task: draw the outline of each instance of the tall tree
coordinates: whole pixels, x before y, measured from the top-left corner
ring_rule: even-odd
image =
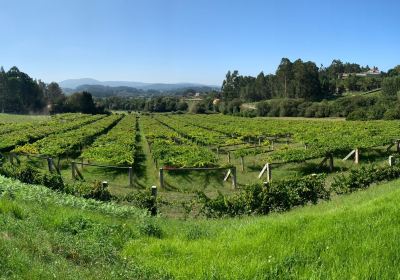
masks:
[[[277,90],[279,91],[276,95],[281,96],[287,98],[292,96],[293,94],[293,87],[292,83],[293,79],[293,73],[292,69],[293,65],[291,61],[287,58],[282,58],[281,63],[280,63],[276,72],[277,80],[278,84],[277,85]]]
[[[222,89],[222,96],[225,101],[229,101],[236,98],[239,98],[240,94],[240,81],[239,74],[237,70],[235,70],[232,74],[229,70],[228,72],[224,81],[223,80]]]
[[[5,107],[6,98],[7,92],[6,78],[6,74],[3,67],[1,67],[0,70],[0,112],[4,113]]]

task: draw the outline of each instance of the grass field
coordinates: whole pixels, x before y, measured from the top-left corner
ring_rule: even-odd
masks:
[[[0,113],[0,122],[5,123],[22,122],[41,121],[49,119],[49,116],[41,115],[22,115],[10,114],[6,114]]]
[[[54,193],[44,188],[25,185],[0,177],[0,277],[7,279],[94,279],[98,278],[105,279],[396,279],[400,276],[397,265],[400,255],[398,249],[400,230],[399,218],[400,214],[400,181],[383,184],[346,196],[334,197],[332,201],[296,209],[285,214],[274,214],[267,217],[252,217],[216,220],[173,220],[165,218],[151,218],[134,209],[128,211],[121,206],[99,203],[88,206],[88,202],[81,199]]]

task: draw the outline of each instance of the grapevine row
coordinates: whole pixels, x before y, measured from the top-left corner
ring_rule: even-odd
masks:
[[[96,137],[120,120],[121,116],[117,115],[110,115],[90,124],[82,126],[80,128],[62,133],[53,134],[32,144],[28,144],[16,150],[28,151],[32,154],[42,154],[54,157],[59,156],[74,155],[84,146],[91,143]]]
[[[56,118],[44,123],[31,124],[25,127],[18,130],[3,134],[0,139],[0,150],[8,150],[13,148],[16,146],[25,144],[42,138],[52,134],[57,133],[64,132],[98,120],[105,116],[99,115],[94,116],[88,115],[82,115],[78,114],[75,119],[70,119],[66,121],[62,119]],[[18,147],[18,152],[24,152],[29,153],[29,151],[20,150]]]
[[[140,119],[143,132],[151,148],[152,157],[165,166],[182,167],[208,167],[217,165],[217,159],[215,154],[208,149],[202,146],[198,146],[185,138],[178,135],[178,133],[167,127],[152,117],[142,116]]]
[[[86,159],[98,163],[122,166],[133,165],[134,161],[134,154],[136,134],[136,115],[127,115],[115,126],[106,134],[99,136],[91,146],[85,149],[81,156]]]

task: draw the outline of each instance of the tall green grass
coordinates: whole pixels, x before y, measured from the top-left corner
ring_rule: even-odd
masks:
[[[367,190],[341,196],[314,206],[306,206],[283,214],[277,213],[268,216],[213,220],[173,220],[160,217],[152,218],[135,208],[106,203],[97,203],[53,192],[39,186],[30,186],[0,177],[0,279],[154,279],[397,279],[400,275],[398,265],[400,258],[400,180],[374,186]]]

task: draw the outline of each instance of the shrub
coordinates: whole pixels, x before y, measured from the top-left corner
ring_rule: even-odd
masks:
[[[316,203],[320,199],[329,199],[330,193],[325,188],[325,175],[311,175],[305,177],[286,180],[269,183],[267,186],[260,184],[249,185],[238,194],[230,197],[225,196],[219,193],[217,197],[213,199],[209,198],[204,193],[198,192],[198,199],[202,205],[201,212],[208,217],[234,216],[248,214],[267,214],[273,211],[281,211],[288,210],[296,206],[304,205],[308,203]]]
[[[139,226],[139,230],[142,235],[150,236],[151,237],[162,238],[164,234],[164,233],[160,226],[156,224],[154,220],[152,219],[146,219],[142,221],[142,222]]]
[[[153,213],[157,212],[156,211],[157,203],[156,197],[152,196],[150,191],[136,191],[138,192],[134,192],[130,193],[122,199],[128,202],[139,208],[146,209],[150,212]]]
[[[107,187],[105,189],[100,181],[96,181],[92,183],[84,182],[80,181],[76,181],[72,184],[67,184],[65,187],[65,192],[67,193],[86,198],[90,198],[103,201],[109,201],[113,198]]]
[[[0,174],[5,175],[3,176],[15,178],[25,183],[32,184],[40,184],[55,190],[64,190],[64,184],[62,178],[59,174],[54,173],[50,173],[50,172],[37,169],[28,164],[21,164],[17,166],[10,163],[4,163],[0,169]]]
[[[334,181],[331,186],[331,189],[335,192],[339,194],[348,193],[356,191],[356,190],[368,188],[372,183],[400,178],[400,166],[379,166],[370,165],[368,166],[364,166],[358,169],[351,170],[349,175],[345,175],[341,174],[334,178]]]

